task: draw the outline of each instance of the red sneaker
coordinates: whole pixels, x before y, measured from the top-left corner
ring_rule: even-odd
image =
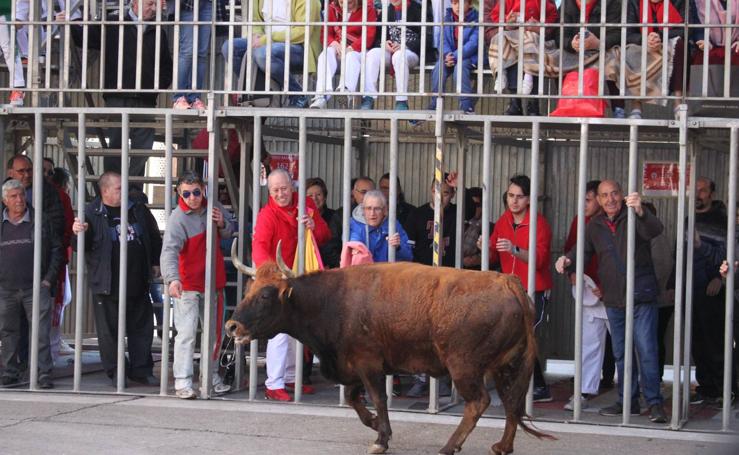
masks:
[[[284,388],[280,389],[271,389],[265,388],[265,398],[269,400],[282,401],[291,401],[290,396]]]
[[[316,394],[315,393],[315,388],[309,385],[304,384],[302,387],[302,393],[308,395]],[[285,383],[285,387],[287,390],[294,391],[295,389],[295,383]]]

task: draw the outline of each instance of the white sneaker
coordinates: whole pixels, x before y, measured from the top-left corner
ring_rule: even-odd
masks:
[[[214,393],[218,395],[226,393],[231,390],[231,386],[227,384],[223,383],[223,379],[221,377],[218,373],[213,373],[212,377],[213,389]]]
[[[534,84],[533,75],[529,74],[525,74],[522,83],[522,92],[524,95],[528,95],[532,93]]]
[[[505,72],[504,70],[500,76],[496,78],[494,86],[494,92],[498,92],[506,89],[507,87],[507,77]]]
[[[312,102],[309,107],[312,109],[323,109],[326,107],[327,103],[327,98],[324,96],[317,96],[313,98]]]
[[[192,388],[193,387],[186,387],[175,391],[176,392],[176,396],[181,399],[186,399],[188,400],[197,398],[197,394],[196,393]]]
[[[564,405],[564,409],[569,411],[573,411],[574,409],[574,396],[575,395],[571,396],[567,404]],[[581,409],[587,409],[588,407],[588,398],[582,395],[580,396],[581,402]]]
[[[60,355],[71,355],[75,353],[75,349],[68,344],[62,339],[59,344],[58,349],[59,356]]]

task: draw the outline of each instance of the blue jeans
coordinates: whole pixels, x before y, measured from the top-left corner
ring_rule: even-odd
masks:
[[[242,62],[247,50],[247,38],[237,38],[230,41],[226,40],[222,46],[221,52],[227,65],[229,56],[229,45],[233,45],[233,64],[232,68],[234,73],[233,84],[235,86],[239,76]]]
[[[443,57],[440,57],[433,69],[431,83],[431,93],[437,93],[439,89],[439,72],[442,71],[442,78],[441,82],[443,87],[451,74],[456,87],[457,70],[456,65],[453,67],[447,67],[444,63]],[[475,66],[469,62],[469,59],[465,59],[462,64],[461,77],[461,89],[462,93],[472,93],[472,86],[471,73]],[[475,105],[475,97],[459,97],[460,110],[464,110],[473,109]],[[436,108],[436,97],[433,97],[430,106],[431,111]]]
[[[273,42],[271,47],[270,72],[271,79],[275,81],[282,91],[283,85],[285,66],[285,54],[286,47],[285,43],[277,43]],[[303,57],[304,49],[303,45],[290,44],[290,70],[302,73],[303,67]],[[253,58],[255,63],[262,71],[266,73],[266,64],[268,47],[265,45],[253,49]],[[302,86],[294,76],[290,75],[288,90],[294,92],[302,91]],[[236,60],[236,52],[234,52],[234,57]]]
[[[648,405],[661,404],[663,400],[660,390],[659,362],[657,336],[658,308],[653,304],[635,304],[634,309],[634,329],[633,333],[634,345],[637,355],[632,370],[631,395],[632,403],[638,399],[639,385],[636,364],[638,360],[638,369],[641,380],[642,389]],[[611,331],[613,352],[617,367],[619,381],[619,403],[623,403],[623,391],[625,340],[625,326],[626,316],[625,309],[607,307],[606,309]]]
[[[174,100],[184,95],[190,104],[200,97],[198,93],[187,93],[183,90],[191,87],[192,77],[193,43],[194,25],[180,25],[179,50],[177,88],[184,91],[174,94]],[[210,25],[199,25],[198,30],[197,56],[198,55],[197,65],[196,88],[203,89],[209,46],[211,29]],[[198,21],[212,21],[212,0],[200,0]],[[180,21],[185,22],[190,22],[194,20],[194,11],[182,9],[180,13]]]

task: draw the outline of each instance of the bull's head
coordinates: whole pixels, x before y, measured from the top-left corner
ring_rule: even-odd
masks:
[[[278,242],[276,257],[277,263],[268,262],[262,265],[257,269],[245,265],[237,258],[237,241],[233,241],[231,255],[233,264],[237,270],[251,277],[251,281],[247,285],[247,290],[243,299],[238,305],[231,318],[225,326],[228,335],[234,337],[236,343],[246,344],[253,339],[263,338],[269,338],[284,331],[284,322],[286,318],[285,307],[291,291],[289,279],[296,276],[285,264],[281,254],[281,242]]]

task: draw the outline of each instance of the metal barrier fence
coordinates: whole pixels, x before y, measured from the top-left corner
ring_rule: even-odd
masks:
[[[446,113],[441,102],[434,116],[416,112],[317,111],[254,109],[207,110],[204,120],[208,126],[208,163],[217,163],[222,153],[220,138],[224,127],[246,121],[254,125],[251,131],[241,128],[241,156],[248,157],[246,134],[252,134],[251,188],[248,181],[247,159],[242,159],[238,212],[239,226],[246,226],[246,207],[254,208],[252,222],[257,223],[257,207],[261,206],[260,181],[262,120],[275,116],[290,120],[296,126],[300,167],[299,184],[299,215],[305,214],[306,170],[309,161],[307,121],[315,116],[339,119],[343,124],[344,156],[341,176],[342,186],[344,241],[347,240],[350,212],[351,157],[353,149],[354,124],[369,120],[384,121],[389,126],[390,148],[390,226],[394,226],[398,193],[399,122],[410,120],[434,120],[436,147],[434,169],[436,192],[434,235],[437,246],[442,222],[438,196],[448,146],[445,139],[450,128],[459,131],[455,166],[461,171],[465,169],[465,151],[467,138],[479,133],[483,144],[482,168],[482,269],[488,265],[489,220],[491,222],[492,176],[491,169],[492,142],[508,124],[517,124],[512,116],[481,116]],[[580,118],[535,119],[527,135],[521,138],[531,144],[531,226],[536,225],[539,184],[539,146],[548,138],[541,131],[562,131],[579,132],[580,154],[578,164],[578,220],[584,220],[584,201],[590,138],[594,130],[607,130],[611,134],[623,134],[628,130],[629,158],[627,193],[637,191],[637,160],[641,145],[640,133],[656,129],[679,137],[680,180],[677,215],[676,289],[692,289],[692,267],[683,270],[682,263],[692,264],[692,248],[685,249],[681,239],[685,238],[690,246],[694,234],[695,193],[686,191],[688,181],[695,182],[696,149],[691,148],[690,133],[708,127],[718,135],[729,132],[729,212],[727,228],[728,245],[734,244],[736,221],[736,161],[739,125],[736,120],[689,118],[683,104],[678,121]],[[77,127],[79,166],[77,170],[77,211],[84,222],[85,187],[88,180],[84,159],[86,152],[87,127],[97,117],[110,118],[113,112],[105,107],[82,112],[69,108],[59,108],[54,111],[29,108],[17,113],[26,117],[32,114],[35,140],[33,155],[35,181],[41,180],[45,119],[61,119]],[[686,293],[684,311],[681,291],[676,293],[674,336],[672,413],[669,428],[681,429],[689,419],[690,371],[691,292]],[[735,250],[730,245],[726,257],[731,265],[727,281],[722,431],[731,429],[733,319]],[[116,112],[125,135],[137,116],[153,114],[160,129],[163,120],[167,164],[172,164],[174,122],[191,120],[197,113],[160,110],[145,113],[125,107]],[[582,375],[582,314],[584,223],[578,224],[575,330],[575,391],[580,389]],[[215,328],[213,308],[215,304],[214,267],[216,245],[213,225],[209,224],[207,232],[205,315],[202,346],[210,346]],[[634,210],[629,208],[626,305],[626,346],[633,345],[634,235]],[[39,299],[41,259],[37,252],[34,262],[34,305],[31,340],[30,389],[37,390]],[[76,298],[74,392],[82,392],[82,317],[86,302],[82,292]],[[125,393],[125,305],[119,305],[117,393]],[[254,340],[249,349],[249,400],[257,399],[257,344]],[[201,397],[211,398],[210,373],[214,367],[209,354],[201,357]],[[85,235],[78,234],[77,289],[85,289]],[[169,345],[163,342],[160,394],[169,395]],[[302,401],[302,348],[296,358],[296,401]],[[218,176],[216,166],[208,166],[207,179],[208,194],[216,194]],[[632,350],[626,349],[624,390],[629,390],[633,363]],[[432,381],[428,412],[440,412],[437,385]],[[127,166],[122,166],[122,205],[127,205],[129,183]],[[534,263],[536,252],[536,231],[531,229],[529,243],[529,263]],[[121,242],[121,283],[126,283],[126,242]],[[35,243],[40,243],[42,210],[35,211]],[[574,400],[573,422],[585,421],[579,400]],[[625,401],[622,424],[630,424],[630,403]],[[121,150],[121,163],[127,163],[130,151],[125,140]],[[455,249],[456,266],[461,267],[461,234]],[[164,322],[165,334],[170,326],[169,304],[165,304]],[[304,250],[301,246],[297,257],[299,271],[304,271]],[[529,295],[534,298],[533,266],[529,270]],[[456,212],[458,230],[464,207],[459,198]],[[118,301],[126,301],[126,286],[120,286]],[[122,210],[121,232],[127,232],[128,221]],[[299,245],[305,245],[304,227],[298,229]],[[41,207],[41,192],[34,192],[34,206]],[[168,166],[166,188],[172,188],[172,171]],[[458,186],[464,188],[467,175],[460,171]],[[242,245],[246,234],[242,228],[238,235]],[[239,278],[239,296],[243,293],[243,280]],[[240,384],[243,372],[238,370],[236,384]],[[533,410],[529,394],[528,412]],[[16,114],[0,119],[2,123]],[[172,208],[168,197],[167,212]],[[687,174],[689,162],[692,175]],[[239,347],[237,356],[244,355]],[[688,218],[687,226],[681,221]]]
[[[165,11],[150,0],[126,1],[68,0],[58,18],[52,13],[58,4],[52,0],[33,0],[26,18],[21,16],[14,2],[10,21],[10,55],[20,49],[15,32],[28,29],[28,90],[32,95],[31,106],[41,106],[38,95],[59,94],[58,106],[69,105],[63,94],[112,94],[127,90],[155,94],[203,93],[201,100],[215,92],[218,104],[233,104],[228,95],[332,95],[326,86],[313,88],[312,75],[339,72],[338,95],[422,97],[433,105],[432,96],[483,98],[579,99],[591,98],[680,104],[685,102],[716,103],[739,97],[731,82],[736,61],[738,18],[734,17],[736,0],[728,0],[726,18],[718,23],[709,1],[700,12],[693,2],[686,2],[678,20],[665,7],[661,18],[654,17],[647,2],[642,2],[642,11],[631,11],[630,2],[597,1],[598,14],[571,6],[572,0],[563,0],[557,20],[550,13],[554,0],[539,0],[536,15],[522,3],[520,12],[505,11],[506,2],[499,3],[499,17],[493,17],[492,2],[480,2],[478,19],[463,17],[451,22],[444,14],[442,0],[420,2],[420,21],[407,20],[412,3],[404,2],[397,13],[389,2],[374,3],[342,0],[337,3],[341,17],[330,17],[316,0],[301,1],[305,17],[293,17],[297,8],[284,19],[274,15],[269,2],[231,0],[193,1],[193,10],[185,10],[179,2],[171,2]],[[379,90],[368,90],[367,64],[373,44],[367,37],[378,36],[380,48],[388,38],[398,41],[396,25],[402,28],[398,44],[401,54],[420,43],[413,61],[401,59],[399,69],[412,68],[417,82],[405,90],[387,90],[385,56],[379,63]],[[438,81],[431,81],[438,48],[447,33],[469,33],[469,44],[457,39],[455,51],[459,56],[452,65],[456,79],[453,90],[443,90],[445,76],[438,70]],[[320,43],[335,31],[342,31],[334,51],[338,57],[347,56],[349,45],[358,54],[359,69],[355,60],[330,63],[328,57],[318,66]],[[510,94],[502,83],[491,90],[484,82],[486,73],[503,82],[507,69],[516,67],[517,85]],[[597,93],[589,92],[582,79],[585,67],[599,70]],[[562,93],[565,72],[578,71],[577,92]],[[218,74],[220,55],[215,36],[226,36],[224,75]],[[357,19],[361,21],[360,39],[361,46],[348,42],[347,29],[356,27]],[[476,82],[476,89],[465,95],[463,71],[468,70],[465,60],[471,65],[470,82]],[[259,71],[264,77],[264,87],[257,90],[255,78]],[[161,66],[165,55],[172,54],[171,68]],[[12,75],[18,62],[11,58],[7,64]],[[99,50],[99,65],[95,66],[91,50]],[[294,52],[283,53],[283,46],[297,45]],[[460,0],[461,11],[475,2]],[[496,58],[493,67],[488,60],[488,52]],[[54,81],[52,67],[61,74]],[[242,37],[258,42],[233,41]],[[346,86],[348,73],[355,80]],[[40,57],[45,51],[47,58],[40,65]],[[64,37],[55,50],[57,36]],[[232,89],[240,75],[241,85]],[[346,11],[355,11],[351,21]],[[180,42],[193,43],[181,49]],[[135,64],[127,62],[135,54]],[[280,87],[272,90],[271,81]]]

